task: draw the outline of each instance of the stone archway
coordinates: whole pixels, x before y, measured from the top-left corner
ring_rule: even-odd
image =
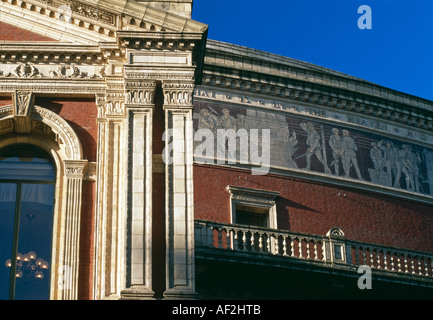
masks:
[[[32,93],[15,93],[12,105],[0,107],[0,148],[10,145],[21,143],[31,144],[42,148],[52,156],[56,166],[56,179],[53,236],[50,299],[78,299],[79,246],[80,222],[81,214],[82,182],[88,161],[83,159],[82,147],[78,137],[70,125],[61,117],[55,113],[43,107],[33,105]]]

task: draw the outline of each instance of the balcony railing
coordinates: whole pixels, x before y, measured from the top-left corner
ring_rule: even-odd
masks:
[[[315,263],[330,267],[339,266],[355,269],[361,266],[367,266],[374,270],[385,272],[390,275],[394,274],[414,276],[421,280],[433,281],[433,254],[354,241],[345,238],[344,233],[338,228],[331,229],[325,236],[321,236],[289,232],[278,230],[230,224],[225,224],[208,221],[195,220],[195,238],[196,248],[224,250],[234,252],[284,257]]]

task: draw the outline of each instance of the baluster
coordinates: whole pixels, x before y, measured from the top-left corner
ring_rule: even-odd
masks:
[[[406,273],[410,272],[408,270],[408,265],[407,254],[404,253],[404,263],[405,273]]]
[[[255,249],[255,244],[254,233],[250,231],[250,241],[251,251],[254,251]]]
[[[315,239],[314,244],[314,260],[319,260],[318,255],[317,242]]]
[[[262,253],[263,251],[263,233],[258,233],[259,241],[259,245],[258,243],[259,248],[259,252]]]
[[[397,270],[398,272],[402,272],[401,265],[402,267],[401,262],[401,254],[397,253],[395,254],[399,254],[397,256],[397,263],[398,261],[397,268],[398,266]]]
[[[307,243],[306,244],[307,255],[307,259],[310,259],[310,239],[306,239]]]
[[[268,253],[272,253],[273,255],[272,249],[271,251],[271,246],[273,235],[269,235],[271,234],[267,235],[266,240],[266,252]]]
[[[226,229],[226,248],[228,249],[232,249],[232,242],[231,237],[232,239],[232,233],[233,229]]]
[[[283,256],[286,256],[287,254],[287,243],[286,238],[287,237],[283,236],[283,244],[282,242],[283,248]]]
[[[425,261],[423,260],[425,259],[424,255],[423,257],[418,256],[417,263],[418,261],[418,275],[422,276],[423,274],[423,270],[421,264],[421,260]]]
[[[428,276],[429,275],[428,264],[428,260],[426,257],[424,260],[425,272],[425,276]]]
[[[303,258],[302,245],[302,238],[298,237],[298,246],[299,254],[299,258]]]
[[[389,253],[389,254],[391,261],[391,271],[395,271],[394,260],[394,254],[391,250]]]
[[[374,264],[373,255],[374,249],[370,248],[368,248],[370,260],[370,267],[373,268],[374,268]]]
[[[277,235],[275,235],[274,244],[274,250],[273,254],[278,254],[280,253],[279,248],[279,236]]]
[[[233,229],[233,243],[232,248],[234,251],[238,251],[239,249],[239,245],[238,240],[239,242],[238,236],[239,230],[237,229]]]
[[[388,267],[388,262],[387,257],[388,251],[383,251],[383,258],[384,268],[385,270],[389,270]]]
[[[247,246],[247,240],[246,231],[244,230],[242,230],[242,239],[243,251],[248,251]]]
[[[383,250],[379,249],[376,252],[376,256],[377,268],[380,269],[381,269],[381,252],[383,252]]]
[[[410,256],[411,262],[411,273],[414,274],[415,274],[415,256],[411,255],[413,256]]]
[[[291,241],[290,245],[291,247],[291,257],[295,257],[294,246],[295,246],[294,244],[294,240],[295,238],[294,237],[290,237]]]

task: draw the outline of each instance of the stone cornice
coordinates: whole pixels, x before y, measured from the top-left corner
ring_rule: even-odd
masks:
[[[267,84],[281,89],[291,84],[298,84],[300,88],[304,88],[309,91],[318,90],[325,92],[333,91],[334,95],[343,92],[345,96],[353,96],[353,102],[362,99],[389,106],[404,114],[413,115],[433,112],[433,105],[432,101],[386,88],[364,80],[308,63],[260,51],[216,41],[208,40],[206,49],[205,68],[205,74],[221,78],[230,78],[236,81],[242,81]],[[224,79],[219,83],[226,83]]]
[[[300,83],[291,79],[281,79],[277,82],[270,79],[250,79],[239,77],[228,76],[220,74],[210,74],[205,66],[202,84],[208,86],[213,86],[226,89],[238,90],[239,93],[243,91],[246,95],[251,93],[256,94],[262,94],[268,97],[272,96],[279,99],[287,99],[302,102],[314,103],[317,107],[324,106],[376,117],[386,120],[396,122],[425,130],[433,130],[433,115],[430,111],[419,108],[411,107],[405,104],[367,96],[354,92],[334,89],[323,85],[307,84]]]
[[[130,0],[125,2],[101,0],[94,1],[58,0],[5,0],[0,3],[0,13],[2,17],[2,21],[45,36],[57,41],[63,41],[82,44],[95,44],[108,41],[115,40],[117,30],[158,32],[203,33],[207,32],[207,25],[161,10],[153,8],[143,3]]]

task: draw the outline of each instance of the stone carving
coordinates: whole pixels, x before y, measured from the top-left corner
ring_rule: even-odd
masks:
[[[340,167],[339,165],[342,160],[343,153],[342,144],[342,137],[340,136],[339,131],[336,127],[331,130],[332,134],[329,139],[329,144],[332,150],[333,160],[331,163],[331,167],[334,166],[334,174],[338,176],[340,171],[339,169]]]
[[[19,116],[27,116],[29,113],[30,108],[32,107],[33,101],[33,95],[31,91],[16,91],[14,95],[14,99],[13,99],[15,107],[14,110],[15,110],[15,114]]]
[[[109,12],[96,7],[94,7],[77,2],[70,0],[65,1],[73,13],[92,19],[105,23],[115,26],[116,24],[116,15]],[[51,6],[60,7],[65,6],[65,4],[52,0],[39,0]]]
[[[84,72],[74,65],[66,65],[64,64],[59,66],[54,69],[48,71],[48,77],[41,72],[34,65],[26,63],[20,63],[10,72],[6,73],[6,74],[2,71],[0,71],[0,76],[11,78],[57,78],[80,79],[103,79],[105,76],[105,67],[103,67],[96,73],[90,76],[89,76],[88,72]],[[47,69],[47,66],[40,66],[43,68]]]
[[[194,86],[193,84],[175,83],[163,83],[164,101],[165,105],[188,106],[192,106],[192,99]]]
[[[236,119],[232,116],[231,117],[229,109],[225,108],[221,110],[223,111],[221,112],[224,114],[219,117],[219,121],[223,129],[232,129],[236,131],[237,129],[237,123]]]
[[[361,181],[368,181],[378,185],[402,189],[413,192],[433,195],[433,150],[425,150],[421,153],[415,145],[407,143],[397,146],[395,141],[375,139],[369,134],[334,127],[324,124],[319,126],[311,121],[303,121],[296,118],[283,117],[283,122],[275,121],[278,116],[271,112],[247,109],[243,112],[234,112],[231,108],[208,104],[193,115],[196,120],[195,129],[210,129],[209,133],[216,137],[218,129],[229,130],[270,128],[273,135],[271,141],[271,165],[313,172],[321,172],[345,179],[355,179]],[[306,135],[298,134],[297,128],[302,129]],[[214,144],[218,148],[225,146]],[[240,152],[238,143],[236,152]],[[328,162],[327,153],[331,156]],[[302,157],[307,163],[301,161]]]
[[[298,140],[296,136],[296,131],[293,130],[291,135],[289,135],[288,144],[288,166],[291,168],[298,168],[298,166],[296,162],[294,161],[293,156],[298,149],[297,144],[298,146]]]
[[[309,122],[304,122],[299,125],[307,134],[307,139],[306,143],[308,147],[306,154],[305,153],[307,164],[305,170],[311,170],[311,159],[312,155],[315,155],[319,161],[323,164],[324,169],[326,173],[331,173],[330,169],[324,159],[324,153],[323,153],[321,138],[319,134],[315,129],[313,123]]]
[[[27,78],[32,78],[41,77],[43,76],[36,67],[27,63],[20,63],[13,71],[3,75],[2,71],[0,75],[2,75],[6,77]]]
[[[128,104],[149,105],[153,105],[154,101],[156,83],[154,81],[150,82],[126,82],[126,103]]]
[[[209,129],[215,132],[216,134],[216,130],[221,127],[220,121],[219,120],[217,116],[209,111],[210,110],[205,108],[200,110],[200,116],[198,124],[198,129]],[[216,113],[213,109],[212,112]]]
[[[342,154],[343,168],[345,173],[345,177],[348,178],[350,177],[350,170],[352,166],[353,166],[357,175],[358,179],[363,180],[361,175],[356,156],[356,152],[358,149],[356,144],[352,137],[349,134],[348,130],[342,130],[342,136],[343,134],[342,143],[342,148],[343,152]]]

